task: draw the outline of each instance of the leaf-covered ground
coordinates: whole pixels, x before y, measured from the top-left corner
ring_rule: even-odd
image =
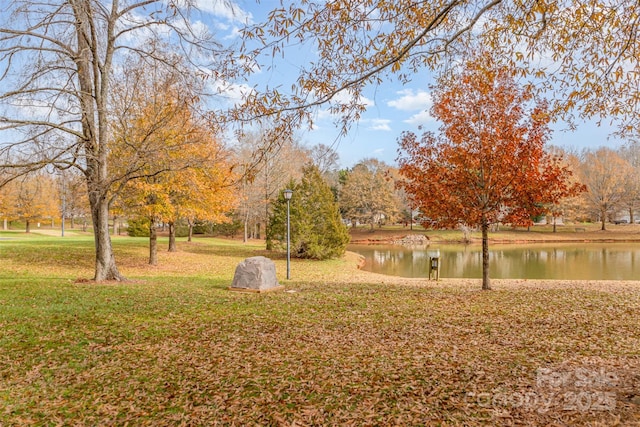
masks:
[[[248,294],[227,291],[236,264],[244,257],[262,253],[258,247],[214,240],[183,246],[177,254],[162,254],[159,268],[145,266],[145,240],[115,240],[122,269],[134,281],[97,284],[75,280],[91,274],[91,244],[85,240],[66,240],[61,247],[46,239],[0,241],[0,426],[48,425],[417,425],[640,425],[640,283],[494,281],[494,292],[479,291],[479,281],[398,280],[358,271],[353,258],[323,263],[294,261],[286,293]],[[279,275],[284,269],[284,260],[276,259]]]

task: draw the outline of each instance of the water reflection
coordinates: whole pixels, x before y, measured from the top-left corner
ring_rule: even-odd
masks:
[[[490,277],[496,278],[549,279],[610,280],[640,280],[640,272],[635,268],[640,258],[640,244],[620,243],[583,243],[581,244],[529,244],[525,246],[511,245],[490,245]],[[402,277],[428,277],[428,265],[429,257],[439,256],[441,265],[440,270],[440,277],[463,278],[481,278],[481,247],[477,245],[432,245],[420,248],[412,248],[390,245],[350,245],[348,249],[364,256],[366,260],[364,270]]]

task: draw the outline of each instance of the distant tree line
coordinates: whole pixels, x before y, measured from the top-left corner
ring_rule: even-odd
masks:
[[[265,239],[272,212],[272,204],[291,180],[301,180],[305,164],[319,165],[324,157],[314,158],[314,151],[329,151],[334,160],[320,174],[330,188],[345,223],[349,226],[379,227],[388,224],[414,225],[422,214],[410,204],[404,191],[395,185],[399,178],[398,169],[377,159],[367,158],[346,169],[339,168],[336,152],[325,145],[309,149],[292,142],[268,160],[269,166],[258,167],[252,180],[245,179],[237,181],[226,195],[235,201],[235,208],[221,209],[218,219],[207,220],[206,215],[196,215],[178,222],[179,230],[178,235],[188,236],[190,226],[192,232],[240,236],[244,235],[246,239]],[[574,173],[574,180],[586,186],[586,191],[577,196],[564,199],[537,219],[543,221],[546,216],[551,224],[554,216],[566,222],[604,222],[604,228],[608,223],[640,222],[640,142],[630,141],[619,148],[574,149],[548,148],[549,153],[563,156],[564,161]],[[33,227],[34,223],[59,226],[64,213],[67,226],[73,229],[92,225],[83,179],[69,171],[62,173],[49,173],[41,171],[11,182],[0,189],[0,228]],[[113,204],[110,212],[112,232],[118,234],[118,224],[137,216],[137,202],[125,199],[123,194],[122,201],[118,200]],[[204,209],[210,209],[215,201],[202,204]],[[205,190],[192,198],[201,199],[206,194]],[[169,222],[160,217],[156,222],[161,225]]]

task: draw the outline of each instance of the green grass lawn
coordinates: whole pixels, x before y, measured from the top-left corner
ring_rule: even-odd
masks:
[[[368,281],[346,260],[319,262],[293,260],[291,281],[283,280],[284,256],[271,254],[288,292],[253,294],[228,292],[236,264],[248,256],[265,254],[262,246],[215,239],[200,239],[191,244],[179,243],[179,253],[161,253],[157,268],[146,265],[147,239],[116,237],[113,241],[121,271],[131,280],[123,283],[92,283],[93,255],[92,241],[87,236],[54,237],[0,231],[0,426],[66,425],[540,425],[638,425],[640,415],[640,290],[633,286],[524,288],[515,286],[487,292],[451,281],[423,286],[382,284],[374,274]]]

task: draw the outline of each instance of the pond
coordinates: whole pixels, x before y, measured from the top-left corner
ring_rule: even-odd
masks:
[[[490,278],[496,278],[579,280],[640,280],[640,243],[562,243],[562,244],[490,245]],[[350,245],[348,249],[365,257],[364,270],[390,275],[405,277],[428,277],[428,262],[430,257],[440,257],[440,278],[482,278],[482,257],[480,245],[432,245],[415,248],[392,245]]]

